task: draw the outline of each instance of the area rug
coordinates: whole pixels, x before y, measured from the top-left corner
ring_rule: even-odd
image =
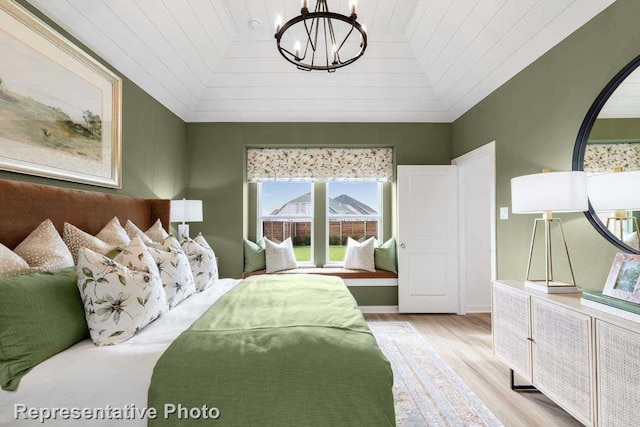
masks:
[[[435,351],[408,322],[367,322],[385,356],[390,361],[394,375],[394,385],[393,389],[396,408],[397,427],[422,426],[503,426],[500,422],[460,378],[438,355]]]

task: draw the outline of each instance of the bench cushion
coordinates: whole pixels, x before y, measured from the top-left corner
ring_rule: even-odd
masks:
[[[397,273],[381,270],[377,270],[373,272],[358,270],[354,270],[342,268],[335,268],[331,267],[327,268],[322,268],[315,267],[311,268],[300,268],[289,270],[281,271],[272,274],[315,274],[340,277],[343,279],[371,279],[394,278],[398,277]],[[246,278],[254,275],[271,274],[273,273],[266,273],[266,270],[261,270],[259,271],[244,273],[242,277]]]

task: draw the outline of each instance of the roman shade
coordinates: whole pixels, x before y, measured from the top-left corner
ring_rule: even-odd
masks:
[[[393,177],[393,149],[389,147],[383,148],[248,148],[247,153],[247,182],[274,181],[371,181],[391,182]]]
[[[635,171],[640,170],[640,143],[635,142],[621,143],[590,143],[586,145],[583,170],[590,173],[605,173],[612,172],[615,167],[621,167],[625,171]]]

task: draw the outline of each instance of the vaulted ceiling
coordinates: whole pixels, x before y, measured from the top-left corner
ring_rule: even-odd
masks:
[[[334,73],[299,71],[279,55],[273,35],[275,17],[281,13],[286,20],[299,14],[300,0],[29,0],[32,4],[97,53],[185,121],[192,122],[210,121],[449,122],[454,120],[605,8],[615,0],[359,0],[358,20],[366,25],[370,43],[364,56],[355,63]],[[348,0],[328,0],[329,9],[347,14]],[[249,19],[256,19],[260,24],[249,27]]]
[[[640,69],[637,69],[629,75],[624,80],[610,96],[600,112],[598,118],[640,118]]]

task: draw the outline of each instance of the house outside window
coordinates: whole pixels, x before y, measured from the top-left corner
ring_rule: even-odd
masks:
[[[309,262],[313,261],[312,230],[314,210],[313,205],[313,187],[311,182],[265,182],[260,184],[259,199],[259,208],[260,212],[259,225],[261,236],[278,243],[291,238],[297,262]]]
[[[360,242],[373,237],[381,240],[382,184],[378,182],[336,182],[327,182],[327,194],[328,198],[327,207],[328,235],[327,248],[327,264],[343,263],[348,237]]]

